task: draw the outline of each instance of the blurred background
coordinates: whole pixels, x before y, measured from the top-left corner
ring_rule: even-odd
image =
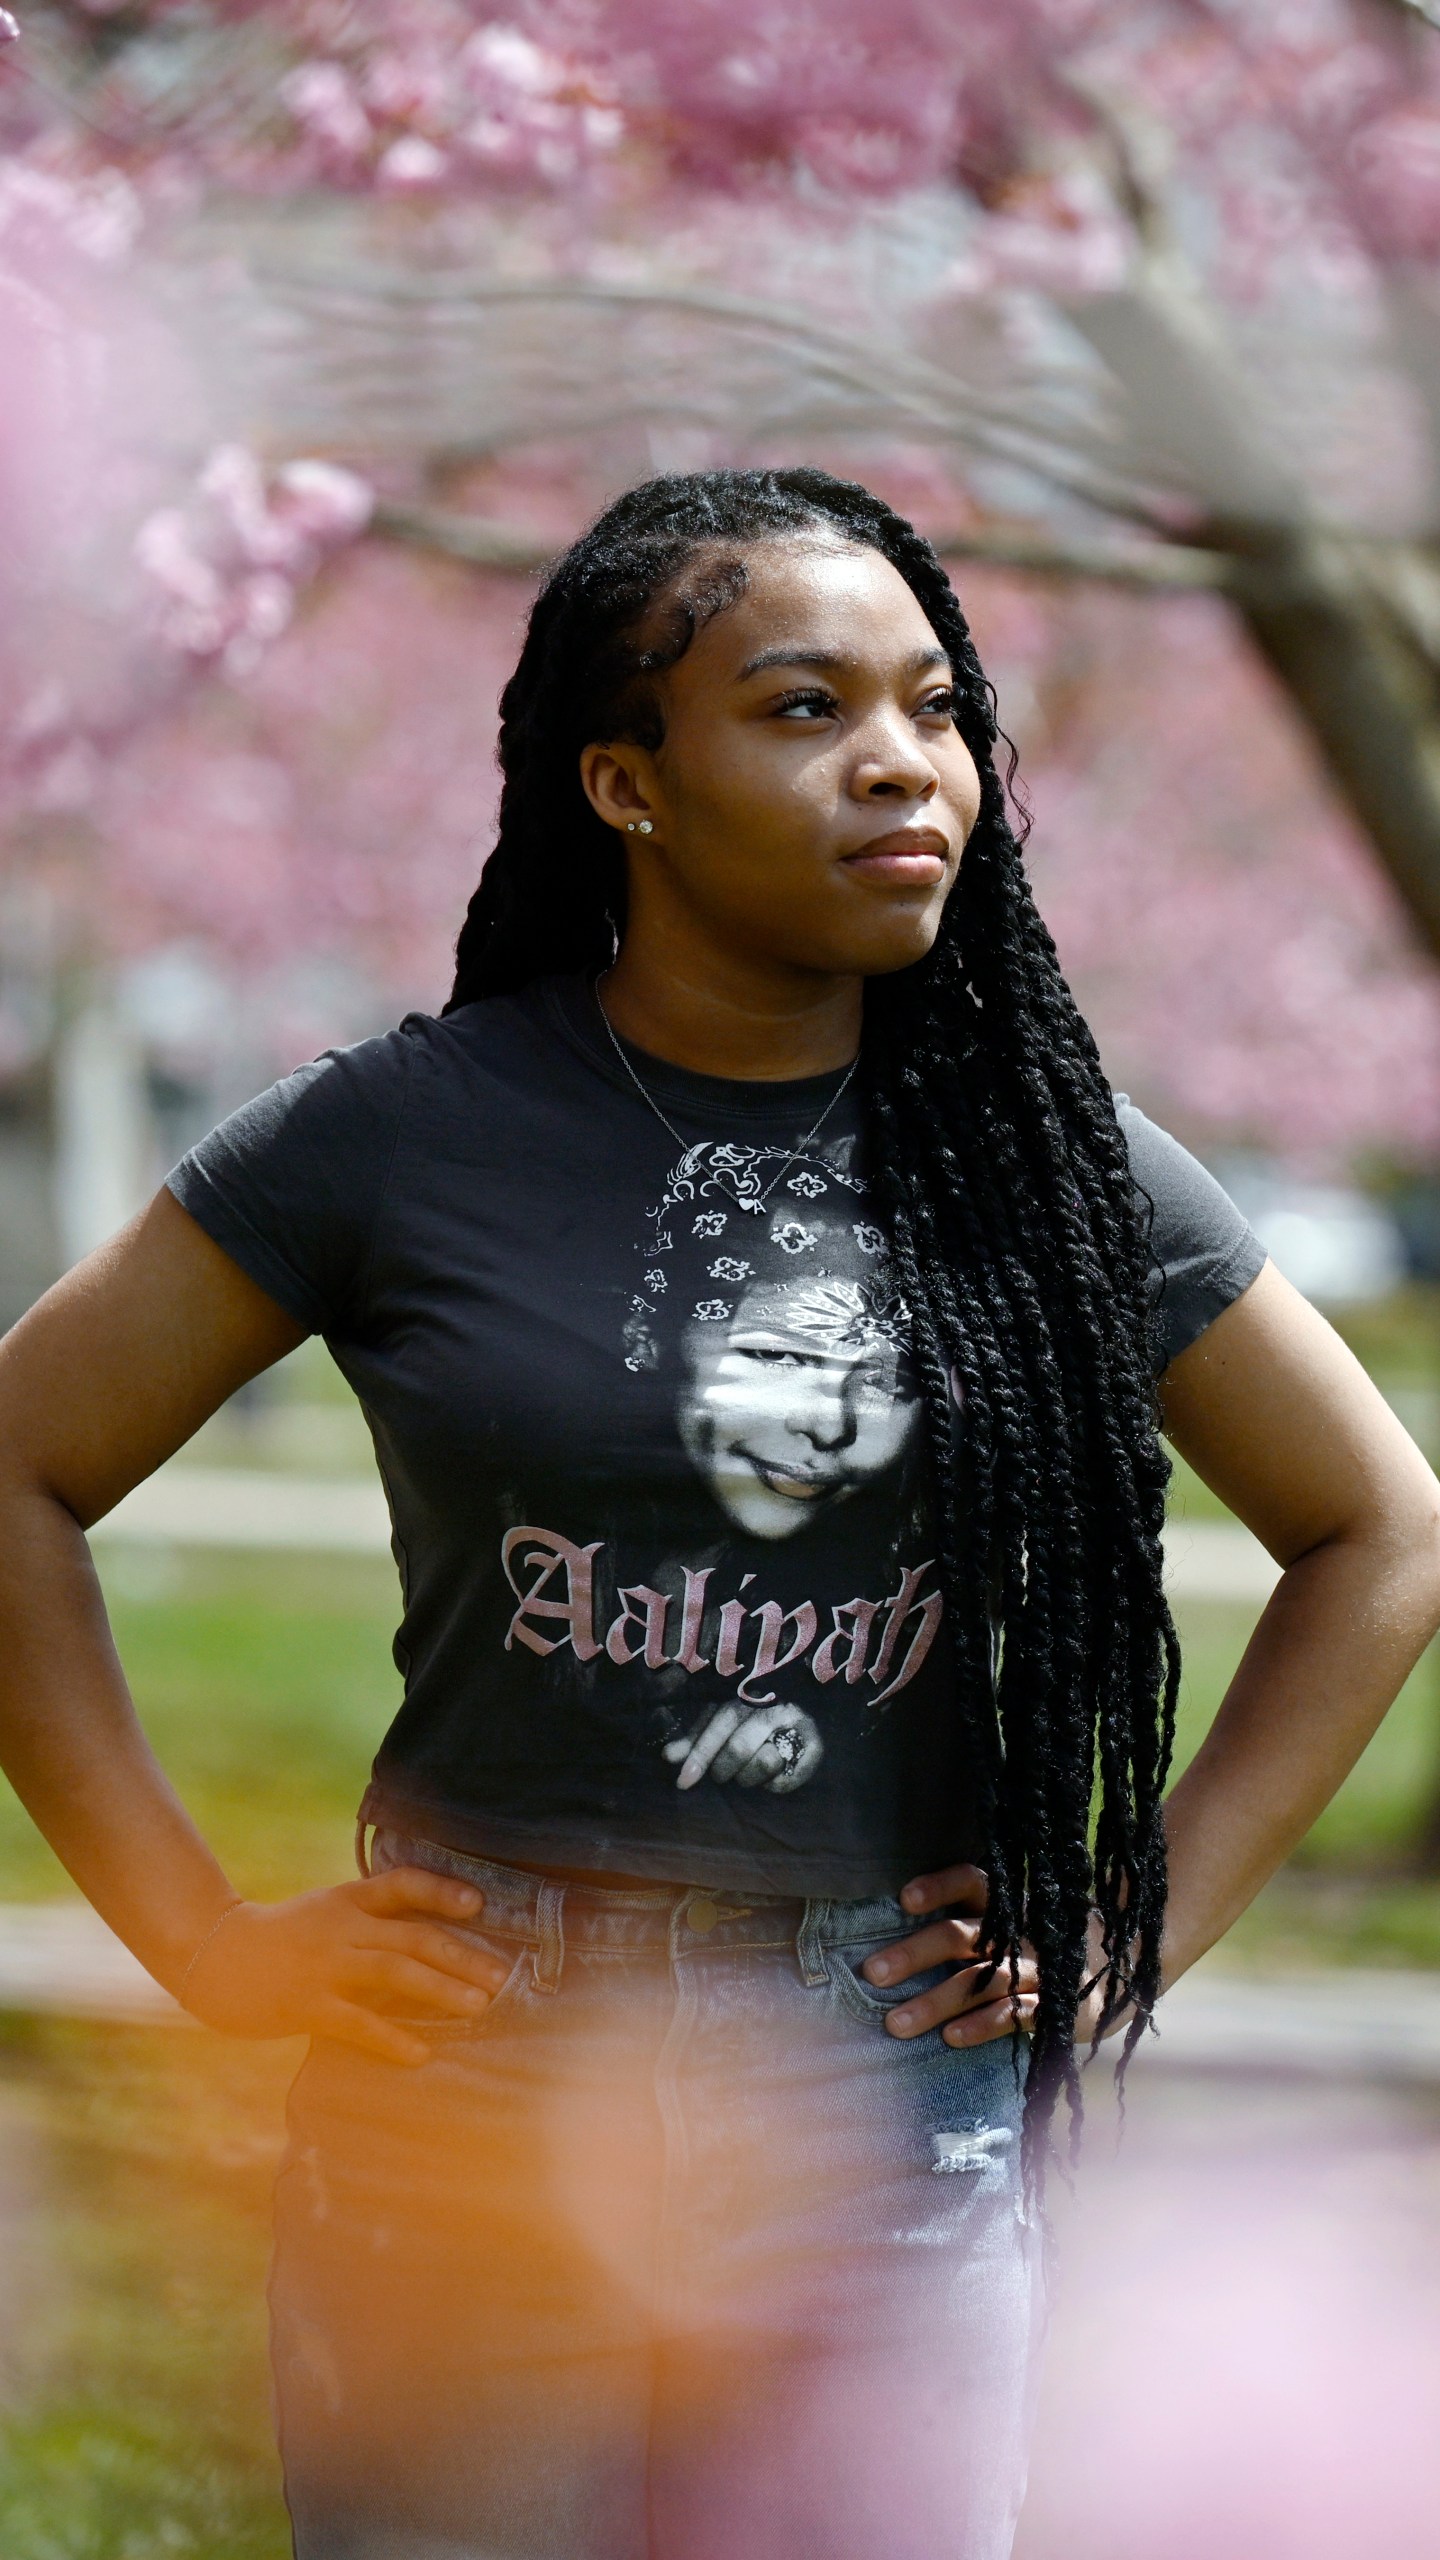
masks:
[[[650,470],[807,459],[867,480],[911,513],[947,556],[1017,750],[1038,893],[1113,1080],[1215,1167],[1292,1281],[1327,1311],[1433,1458],[1440,1425],[1440,0],[643,0],[34,0],[0,40],[0,1323],[131,1213],[193,1136],[298,1060],[444,1001],[451,942],[489,841],[497,699],[540,566],[612,493]],[[1429,2453],[1440,2372],[1440,1670],[1425,1661],[1336,1805],[1223,1948],[1176,1993],[1131,2079],[1124,2141],[1099,2067],[1078,2205],[1062,2199],[1063,2271],[1023,2560],[1440,2554]],[[0,1791],[0,2548],[9,2560],[276,2560],[289,2548],[268,2438],[261,2297],[267,2199],[294,2050],[227,2046],[181,2023],[86,1913],[12,1798]],[[124,1658],[159,1751],[243,1891],[274,1895],[347,1874],[352,1812],[395,1698],[393,1579],[363,1423],[314,1344],[242,1396],[94,1536]],[[1179,1470],[1170,1558],[1188,1665],[1183,1750],[1204,1730],[1275,1575],[1261,1551]]]

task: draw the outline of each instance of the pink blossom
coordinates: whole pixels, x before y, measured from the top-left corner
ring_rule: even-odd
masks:
[[[357,474],[330,463],[301,458],[280,467],[273,479],[270,501],[272,517],[288,522],[295,537],[318,547],[347,542],[363,532],[373,512],[374,492]]]
[[[358,476],[322,462],[298,461],[283,467],[269,487],[255,457],[241,446],[224,446],[212,453],[185,504],[159,509],[145,520],[135,537],[135,558],[151,586],[153,627],[170,648],[199,659],[222,657],[231,673],[247,672],[292,617],[297,589],[312,577],[327,551],[351,541],[369,519],[371,494]]]
[[[360,159],[372,142],[372,128],[349,73],[336,62],[308,62],[295,67],[279,84],[279,96],[306,133],[331,157],[343,166]]]
[[[377,162],[377,178],[382,187],[398,190],[431,189],[443,182],[448,166],[446,154],[424,136],[411,134],[402,136],[387,146]]]

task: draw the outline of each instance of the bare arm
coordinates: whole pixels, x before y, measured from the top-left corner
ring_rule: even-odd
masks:
[[[1298,1843],[1353,1767],[1440,1622],[1440,1482],[1361,1366],[1325,1319],[1267,1262],[1251,1286],[1171,1365],[1160,1384],[1166,1437],[1284,1567],[1203,1745],[1165,1801],[1170,1883],[1163,1965],[1166,1988],[1222,1936]],[[887,2019],[893,2033],[915,2034],[941,2023],[948,2042],[974,2043],[1012,2030],[1008,1980],[991,1985],[962,1970]],[[865,1968],[879,1982],[969,1955],[976,1924],[956,1919],[935,1922]],[[918,1916],[958,1902],[982,1907],[985,1878],[969,1866],[914,1880],[901,1899]],[[1036,1981],[1032,1959],[1023,1970],[1022,2017],[1033,2015]]]
[[[302,1331],[164,1191],[136,1221],[54,1287],[0,1344],[0,1760],[27,1809],[84,1892],[154,1974],[172,1988],[236,1894],[155,1760],[138,1721],[114,1646],[84,1530],[177,1449],[233,1391],[298,1345]],[[491,1959],[442,1928],[397,1916],[406,1909],[473,1917],[481,1898],[448,1880],[409,1871],[275,1906],[247,1906],[226,1922],[195,1967],[192,2005],[217,2023],[264,2035],[318,2027],[403,2061],[425,2050],[378,2008],[464,2007],[496,1977]]]
[[[1173,1364],[1162,1383],[1166,1431],[1174,1446],[1284,1567],[1204,1743],[1166,1801],[1171,1880],[1164,1972],[1168,1985],[1228,1929],[1311,1826],[1356,1762],[1440,1622],[1440,1482],[1371,1380],[1328,1323],[1267,1263],[1251,1287]]]

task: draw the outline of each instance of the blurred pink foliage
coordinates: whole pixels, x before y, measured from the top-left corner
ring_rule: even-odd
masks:
[[[185,503],[158,509],[142,522],[135,539],[135,557],[147,581],[152,625],[170,647],[198,660],[215,660],[228,675],[248,673],[292,618],[297,591],[311,580],[329,552],[352,542],[367,527],[373,507],[372,491],[359,475],[332,464],[305,459],[281,466],[268,482],[255,458],[246,448],[229,444],[212,452]]]
[[[1182,181],[1205,197],[1213,274],[1241,291],[1276,270],[1354,278],[1365,259],[1427,259],[1440,244],[1440,52],[1418,20],[1369,0],[1297,0],[1261,13],[1194,6],[1192,0],[765,0],[612,0],[600,11],[557,0],[207,0],[141,0],[125,19],[154,31],[156,46],[108,46],[90,67],[83,124],[67,123],[11,70],[0,95],[11,138],[51,163],[91,164],[97,136],[163,195],[213,185],[287,192],[303,185],[475,195],[537,185],[574,204],[581,239],[599,186],[628,202],[678,188],[834,190],[840,198],[954,185],[985,215],[975,246],[979,266],[1071,288],[1091,264],[1109,272],[1120,244],[1114,203],[1085,177],[1081,145],[1094,134],[1096,96],[1130,103],[1163,129]],[[168,41],[183,72],[184,43],[230,21],[251,38],[224,113],[207,82],[156,84],[157,47]],[[111,0],[87,0],[78,22],[113,19]]]
[[[1077,2213],[1067,2208],[1031,2479],[1015,2560],[1350,2560],[1364,2552],[1430,2560],[1435,2548],[1432,2416],[1440,2383],[1440,2261],[1436,2252],[1437,2154],[1432,2090],[1337,2062],[1311,2076],[1166,2073],[1158,2056],[1137,2060],[1123,2139],[1107,2115],[1089,2129]],[[1360,2009],[1368,1979],[1357,1971],[1349,1997]],[[1336,2044],[1355,2024],[1336,2020]]]
[[[1041,906],[1099,1041],[1111,1080],[1203,1149],[1225,1143],[1274,1147],[1320,1174],[1372,1146],[1413,1161],[1440,1147],[1440,1009],[1434,965],[1414,944],[1394,892],[1323,782],[1290,706],[1212,600],[1138,601],[1092,590],[1056,602],[1048,631],[1036,633],[1026,662],[1048,732],[1024,768],[1037,813],[1029,857]]]
[[[122,959],[174,942],[200,942],[239,980],[287,987],[304,954],[343,954],[382,1002],[438,1007],[448,989],[450,948],[489,841],[496,794],[494,751],[498,695],[516,650],[526,596],[513,580],[490,579],[370,545],[339,561],[284,635],[236,681],[192,687],[121,746],[100,775],[92,816],[107,850],[99,883],[104,943]],[[283,995],[273,1031],[290,1064],[336,1034]]]
[[[135,0],[113,42],[111,0],[87,0],[63,21],[83,117],[24,77],[25,40],[0,54],[0,368],[22,388],[0,417],[0,672],[11,814],[92,830],[96,857],[77,871],[88,933],[122,955],[196,937],[256,985],[300,951],[347,953],[384,1007],[443,996],[447,950],[486,841],[496,692],[515,647],[524,591],[354,544],[370,514],[363,455],[269,466],[205,433],[203,398],[131,276],[174,212],[245,193],[317,204],[368,194],[417,227],[492,207],[515,256],[572,272],[679,240],[695,266],[743,286],[768,236],[839,242],[816,296],[833,295],[849,227],[872,205],[946,199],[966,213],[918,343],[979,292],[1082,297],[1123,277],[1134,239],[1096,97],[1133,113],[1162,145],[1185,245],[1218,305],[1240,315],[1299,294],[1376,315],[1440,248],[1440,42],[1405,12],[1363,0],[1300,0],[1252,14],[1164,0],[612,0],[599,12],[556,0]],[[1221,612],[1197,603],[1141,604],[978,577],[963,582],[1025,747],[1040,894],[1115,1078],[1201,1143],[1253,1136],[1319,1163],[1376,1143],[1419,1157],[1440,1145],[1434,980],[1285,707]],[[955,471],[898,455],[862,461],[933,522],[964,512]],[[557,539],[605,493],[589,457],[554,469],[540,513]],[[185,68],[226,27],[236,48],[224,95]]]

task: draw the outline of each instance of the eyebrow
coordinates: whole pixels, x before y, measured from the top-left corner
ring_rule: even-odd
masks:
[[[824,672],[843,673],[854,668],[856,661],[845,653],[782,645],[755,654],[740,670],[735,680],[742,683],[759,672],[782,666],[813,669]],[[903,673],[916,677],[936,667],[951,672],[951,664],[944,650],[937,645],[915,651],[905,662]]]

